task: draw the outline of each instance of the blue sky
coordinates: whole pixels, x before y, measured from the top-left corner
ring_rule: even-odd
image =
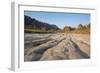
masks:
[[[34,18],[40,21],[42,21],[50,24],[54,24],[58,26],[59,28],[63,28],[65,26],[70,26],[74,27],[78,25],[79,24],[84,24],[82,25],[90,23],[90,14],[80,13],[70,13],[56,12],[40,12],[36,11],[38,12],[34,11],[24,11],[24,15],[31,16],[29,17]]]

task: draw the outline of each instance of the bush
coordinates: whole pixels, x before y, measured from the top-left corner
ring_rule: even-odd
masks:
[[[51,33],[51,31],[47,31],[38,29],[24,29],[24,32],[27,33]]]

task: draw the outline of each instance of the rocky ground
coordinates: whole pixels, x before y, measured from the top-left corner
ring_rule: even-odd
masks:
[[[25,41],[24,46],[24,61],[38,61],[53,60],[63,60],[78,59],[85,59],[90,58],[90,35],[88,34],[76,34],[72,33],[74,34],[57,33],[58,34],[25,34],[24,41]]]

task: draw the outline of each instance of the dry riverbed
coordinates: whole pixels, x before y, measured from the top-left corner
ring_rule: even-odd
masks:
[[[53,60],[63,60],[78,59],[86,59],[90,58],[90,35],[88,34],[69,34],[61,33],[58,33],[54,34],[25,34],[24,39],[24,61],[38,61]]]

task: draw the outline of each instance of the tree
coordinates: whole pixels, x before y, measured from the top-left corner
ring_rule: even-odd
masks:
[[[88,23],[87,28],[90,28],[90,24],[89,25]]]
[[[71,27],[69,26],[65,26],[63,29],[64,34],[65,33],[70,31],[71,29]]]
[[[80,23],[78,26],[78,29],[82,29],[83,27],[82,23],[81,25]]]

